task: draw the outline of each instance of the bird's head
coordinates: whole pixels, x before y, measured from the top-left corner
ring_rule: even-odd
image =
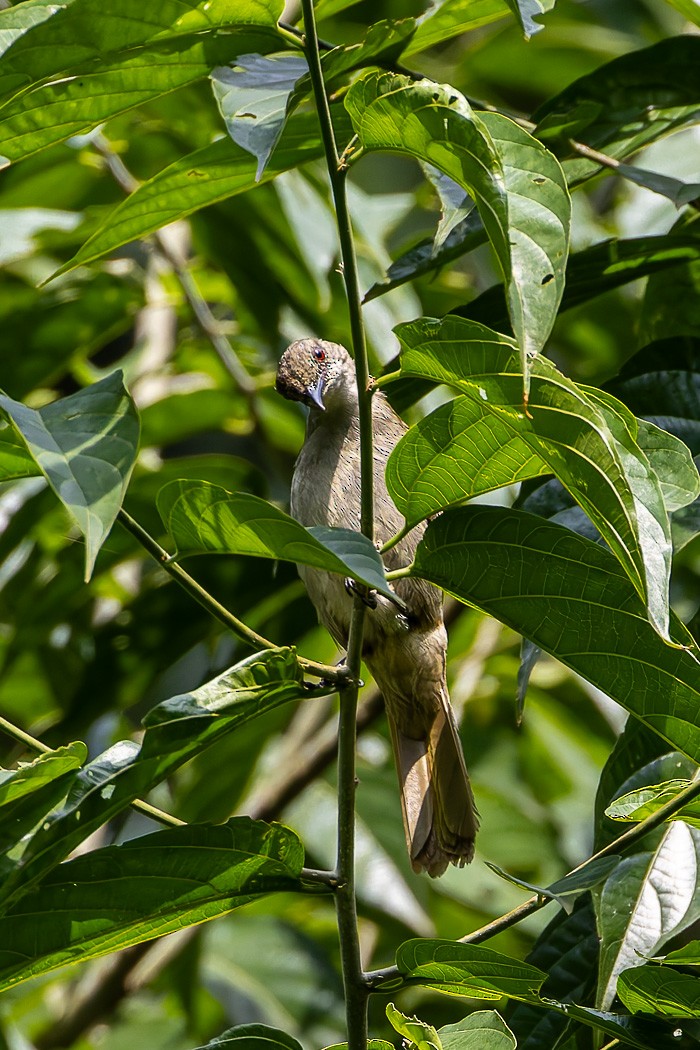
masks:
[[[296,341],[287,348],[280,361],[277,374],[276,389],[284,398],[301,402],[312,409],[323,411],[332,406],[335,400],[357,397],[354,390],[354,372],[349,354],[342,345],[310,338]]]

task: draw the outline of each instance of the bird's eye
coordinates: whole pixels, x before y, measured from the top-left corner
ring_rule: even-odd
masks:
[[[316,361],[321,362],[325,361],[326,357],[326,353],[324,349],[320,347],[315,347],[313,351],[313,355]]]

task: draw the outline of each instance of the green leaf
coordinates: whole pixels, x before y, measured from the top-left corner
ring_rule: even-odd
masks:
[[[121,370],[94,384],[36,411],[0,393],[0,408],[7,414],[54,491],[78,526],[85,539],[85,579],[89,579],[98,553],[120,510],[138,448],[139,423],[135,407],[124,386]]]
[[[677,973],[667,967],[656,967],[648,964],[624,970],[619,976],[617,982],[617,995],[631,1013],[655,1014],[677,1018],[700,1017],[700,978]]]
[[[411,55],[459,35],[507,16],[512,13],[512,5],[505,0],[443,0],[443,2],[432,5],[421,20],[416,33],[406,49],[405,56]]]
[[[300,563],[343,575],[368,585],[395,602],[396,598],[385,578],[381,559],[371,541],[359,533],[350,530],[321,527],[306,528],[267,501],[245,493],[232,494],[221,488],[204,482],[174,481],[165,486],[158,495],[158,506],[161,516],[177,547],[179,557],[202,553],[238,554]]]
[[[438,1033],[444,1050],[515,1050],[517,1045],[514,1035],[496,1011],[475,1011],[461,1021],[440,1028]]]
[[[213,64],[229,60],[233,48],[268,50],[280,48],[280,39],[275,32],[246,27],[231,31],[230,35],[192,35],[150,46],[147,50],[104,58],[96,70],[94,60],[76,69],[71,77],[34,86],[0,109],[0,152],[7,161],[15,162],[51,145],[91,130],[111,118],[209,75]]]
[[[415,82],[406,77],[389,74],[371,74],[351,87],[345,102],[362,146],[367,150],[388,150],[406,153],[441,170],[473,196],[504,276],[509,313],[522,355],[522,372],[526,374],[528,357],[540,351],[551,330],[562,293],[568,246],[570,202],[559,163],[547,150],[540,149],[534,139],[502,115],[476,116],[460,93],[429,81]]]
[[[557,139],[572,137],[616,159],[628,157],[672,130],[697,122],[700,112],[700,38],[686,35],[660,41],[652,46],[623,55],[570,84],[562,93],[547,101],[535,114],[537,124],[536,135],[556,147]],[[602,168],[596,161],[576,155],[564,141],[560,151],[568,184],[573,187],[598,173]]]
[[[87,758],[87,746],[81,742],[75,742],[37,756],[32,762],[22,764],[15,770],[0,769],[0,811],[20,799],[37,791],[61,775],[81,767]]]
[[[64,806],[35,832],[12,876],[4,881],[0,890],[0,899],[7,905],[26,891],[64,858],[93,831],[130,805],[135,798],[142,797],[184,763],[239,727],[264,713],[308,694],[293,649],[274,649],[251,656],[196,690],[171,698],[156,706],[145,719],[145,732],[141,748],[129,741],[122,741],[89,763],[78,774]]]
[[[399,326],[396,331],[402,345],[401,374],[447,384],[475,400],[496,422],[495,440],[502,439],[505,429],[517,444],[510,447],[516,451],[526,445],[564,485],[589,516],[619,558],[641,597],[647,602],[651,622],[664,637],[668,635],[668,583],[671,551],[670,526],[659,483],[622,417],[617,416],[607,402],[604,410],[543,357],[533,361],[529,415],[523,411],[517,354],[508,339],[472,322],[449,316],[440,321],[425,319]],[[519,453],[520,462],[528,463],[524,451]],[[419,496],[425,504],[425,483]],[[543,470],[539,464],[530,476]],[[636,493],[641,488],[644,504]]]
[[[215,98],[230,135],[234,142],[257,159],[256,181],[260,180],[270,157],[281,135],[287,119],[289,99],[297,82],[308,70],[308,63],[303,56],[285,53],[265,55],[253,54],[240,54],[232,67],[218,67],[213,70],[211,76]]]
[[[503,996],[530,1001],[536,996],[546,976],[544,972],[528,964],[520,962],[484,946],[464,944],[457,941],[441,940],[413,939],[403,943],[397,950],[396,959],[397,967],[404,976],[455,994],[478,998],[497,999]]]
[[[8,42],[0,61],[0,93],[10,97],[28,84],[69,71],[90,61],[102,61],[107,56],[164,41],[176,41],[183,36],[220,29],[235,30],[243,26],[259,26],[274,30],[283,6],[280,0],[218,0],[214,3],[203,0],[161,0],[155,9],[147,8],[137,0],[111,0],[108,9],[87,0],[62,0],[61,4],[23,3],[19,11],[0,11],[0,38]],[[3,32],[6,25],[10,31],[7,38]],[[52,17],[46,17],[47,7]]]
[[[696,0],[666,0],[690,21],[696,25],[700,26],[700,7]]]
[[[509,423],[498,419],[481,399],[463,395],[444,404],[409,429],[390,454],[386,470],[386,479],[391,497],[409,525],[413,525],[439,511],[498,488],[543,474],[549,474],[551,469],[526,441],[522,440]],[[513,347],[495,335],[492,341],[511,354]]]
[[[388,1003],[386,1009],[386,1016],[392,1026],[408,1043],[409,1050],[443,1050],[442,1044],[438,1035],[434,1028],[416,1017],[410,1018],[397,1010],[393,1003]]]
[[[251,155],[226,137],[180,159],[143,184],[110,214],[106,220],[66,265],[58,270],[54,276],[102,257],[134,239],[145,236],[164,226],[197,210],[255,187],[256,163]],[[290,118],[272,157],[260,181],[265,183],[277,174],[323,155],[316,114],[299,113]],[[343,124],[339,123],[338,130],[341,135]]]
[[[15,862],[23,850],[22,840],[45,816],[51,809],[63,799],[78,770],[83,764],[87,756],[87,747],[81,742],[76,742],[46,753],[14,770],[0,770],[0,855],[11,851]],[[9,871],[13,864],[9,864],[5,866]]]
[[[224,1032],[197,1050],[302,1050],[301,1044],[293,1037],[277,1029],[264,1024],[253,1023],[236,1026]]]
[[[700,183],[689,183],[655,172],[622,163],[615,166],[615,172],[630,181],[636,184],[668,198],[679,208],[691,203],[700,197]]]
[[[393,1045],[382,1039],[369,1039],[367,1043],[367,1050],[394,1050]],[[324,1050],[348,1050],[349,1044],[346,1042],[342,1043],[335,1043],[322,1049]]]
[[[430,523],[416,553],[413,573],[434,583],[461,600],[496,617],[583,676],[694,760],[700,759],[700,733],[696,714],[700,696],[700,658],[686,629],[673,617],[671,634],[682,648],[666,646],[647,620],[642,603],[616,559],[605,548],[558,525],[523,512],[491,507],[470,507],[449,511]]]
[[[618,797],[605,809],[605,815],[613,820],[628,822],[638,822],[655,813],[663,806],[674,799],[691,785],[692,781],[685,779],[675,779],[633,790]],[[668,820],[682,820],[694,827],[700,828],[700,800],[694,800],[679,810]]]
[[[10,425],[3,423],[0,426],[0,481],[5,481],[34,476],[41,473],[34,459],[30,454],[21,437]]]
[[[700,966],[700,941],[694,940],[679,949],[668,953],[664,958],[657,960],[667,965],[684,966]]]
[[[70,962],[92,958],[217,917],[267,893],[300,888],[299,876],[303,863],[303,847],[292,831],[279,825],[270,825],[238,816],[222,826],[191,825],[160,832],[119,845],[102,848],[61,865],[0,920],[0,989],[5,989]]]

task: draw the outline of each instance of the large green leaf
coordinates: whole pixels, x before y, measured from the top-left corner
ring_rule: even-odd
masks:
[[[267,893],[300,888],[299,876],[303,863],[303,847],[291,830],[238,816],[222,826],[190,825],[157,833],[116,846],[102,848],[61,865],[0,920],[0,989],[5,989],[69,962],[88,959],[215,918]]]
[[[463,944],[457,941],[441,940],[413,939],[403,943],[397,950],[396,961],[399,971],[407,978],[440,987],[442,990],[476,998],[498,999],[505,995],[511,998],[533,1001],[547,975],[530,964],[520,962],[482,945]]]
[[[551,330],[562,293],[568,246],[570,203],[562,172],[554,156],[537,145],[535,140],[507,118],[492,113],[487,120],[473,112],[464,98],[452,89],[427,81],[415,82],[406,77],[388,74],[370,74],[351,88],[345,102],[363,149],[404,152],[439,169],[473,196],[504,276],[509,313],[522,355],[522,372],[526,374],[529,357],[541,349]]]
[[[614,998],[619,974],[645,957],[653,955],[673,936],[681,933],[700,918],[700,888],[697,872],[700,865],[700,833],[680,820],[665,826],[654,849],[625,858],[595,897],[601,946],[598,987],[598,1007],[608,1010]]]
[[[629,428],[630,421],[616,415],[610,403],[595,402],[543,357],[533,362],[530,413],[523,412],[517,353],[509,340],[479,325],[452,316],[439,321],[424,319],[398,327],[397,333],[402,344],[401,374],[447,384],[474,399],[495,421],[494,441],[503,440],[504,432],[511,434],[511,451],[518,451],[517,469],[529,462],[532,475],[543,472],[540,465],[532,461],[532,453],[554,473],[591,518],[622,563],[648,608],[650,620],[664,637],[668,631],[668,583],[671,551],[670,526],[659,483]],[[417,473],[422,498],[429,483],[433,501],[441,484],[439,471],[436,481],[428,481]]]
[[[420,22],[418,29],[405,51],[406,56],[419,52],[461,34],[512,14],[512,6],[505,0],[443,0],[442,3],[433,4]]]
[[[666,645],[647,620],[643,604],[613,555],[603,547],[557,525],[527,513],[495,507],[468,507],[449,511],[430,523],[416,554],[414,573],[501,620],[592,682],[677,748],[695,760],[700,759],[700,728],[696,722],[700,689],[700,656],[684,626],[673,617],[671,634],[681,649]]]
[[[645,965],[628,969],[621,973],[617,982],[617,994],[626,1007],[633,1013],[656,1014],[664,1016],[700,1018],[700,979],[694,976],[677,973],[667,967],[659,968],[649,965]]]
[[[64,806],[44,822],[29,842],[12,876],[4,881],[0,893],[5,906],[26,891],[62,860],[93,831],[128,806],[135,798],[144,796],[186,761],[245,723],[278,706],[308,695],[293,649],[274,649],[253,655],[199,688],[165,701],[154,708],[145,719],[146,731],[140,748],[129,741],[122,741],[89,763],[78,774]]]
[[[107,7],[94,0],[66,0],[54,5],[46,5],[39,1],[35,3],[24,3],[18,9],[0,12],[0,38],[6,45],[0,63],[0,95],[10,96],[33,83],[82,66],[89,61],[101,61],[117,52],[127,52],[154,42],[175,41],[190,34],[209,32],[216,29],[236,30],[246,25],[274,29],[283,7],[281,0],[162,0],[156,5],[145,5],[139,0],[112,0]],[[6,24],[9,31],[6,37],[2,32]]]
[[[438,1033],[444,1050],[515,1050],[517,1044],[514,1035],[497,1012],[490,1010],[475,1011],[457,1023],[441,1027]]]
[[[387,485],[393,500],[409,525],[413,525],[439,511],[495,489],[542,474],[549,474],[551,469],[508,423],[500,420],[478,399],[463,395],[444,404],[410,428],[391,453],[386,470]]]
[[[121,506],[138,448],[139,423],[135,407],[123,384],[122,373],[119,371],[88,387],[36,411],[0,393],[0,407],[10,419],[54,491],[77,524],[85,539],[86,580],[90,576],[98,553],[115,520]]]
[[[56,272],[61,273],[76,266],[93,261],[135,239],[146,235],[197,210],[255,187],[256,183],[256,162],[252,155],[225,137],[178,160],[145,183],[114,210],[68,264]],[[322,148],[316,115],[312,113],[297,113],[289,120],[272,157],[260,181],[267,181],[279,173],[322,155]],[[347,118],[336,125],[342,137],[344,127],[349,132]]]
[[[697,122],[700,117],[700,40],[697,36],[688,35],[664,40],[650,47],[623,55],[569,85],[562,93],[547,101],[534,116],[537,123],[536,135],[556,147],[556,142],[564,140],[560,150],[568,184],[573,186],[598,173],[602,168],[596,161],[573,153],[565,140],[574,138],[617,159],[625,158],[674,129]]]
[[[239,554],[300,563],[350,577],[375,589],[393,600],[397,599],[385,578],[381,560],[372,542],[361,534],[350,530],[321,527],[306,528],[267,501],[245,493],[232,493],[206,482],[174,481],[165,486],[158,495],[158,505],[161,516],[176,544],[179,557],[203,553]]]
[[[75,71],[72,77],[35,86],[0,109],[0,155],[12,163],[71,136],[87,132],[110,118],[209,75],[212,65],[229,60],[233,49],[262,51],[279,48],[280,40],[276,32],[247,27],[233,31],[230,35],[184,36],[175,41],[166,41],[137,52],[104,58],[96,69],[94,61]]]

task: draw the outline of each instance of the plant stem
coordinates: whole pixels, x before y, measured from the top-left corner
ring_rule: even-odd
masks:
[[[165,549],[122,508],[119,512],[117,519],[170,575],[204,608],[252,648],[272,649],[278,648],[274,643],[255,632],[217,601],[169,555]],[[345,683],[349,676],[349,669],[318,663],[297,655],[297,661],[304,672],[334,683]]]
[[[362,644],[366,607],[359,593],[354,600],[347,649],[347,666],[349,681],[339,691],[340,714],[338,736],[338,805],[336,887],[335,896],[342,967],[345,992],[348,1050],[366,1050],[368,1034],[367,1025],[368,992],[362,966],[358,929],[355,884],[355,805],[356,783],[355,762],[357,702],[362,656]],[[339,157],[323,75],[312,0],[301,0],[305,34],[305,49],[316,107],[319,117],[326,161],[335,208],[344,280],[346,291],[357,387],[360,442],[360,483],[361,499],[360,526],[363,534],[374,541],[372,400],[357,262],[347,196],[346,165]]]

